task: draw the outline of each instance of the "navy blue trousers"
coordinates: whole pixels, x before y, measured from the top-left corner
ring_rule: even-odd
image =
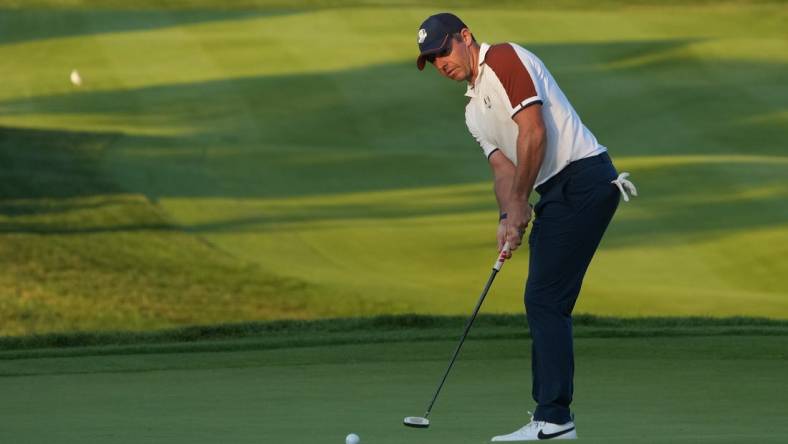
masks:
[[[618,176],[607,152],[599,155],[573,162],[548,181],[536,188],[540,198],[534,209],[535,215],[529,239],[530,253],[529,273],[525,290],[525,305],[532,342],[532,372],[533,378],[532,395],[537,404],[533,419],[559,424],[571,421],[570,409],[573,393],[574,363],[572,329],[572,314],[586,270],[618,205],[620,196],[618,188],[610,182]]]

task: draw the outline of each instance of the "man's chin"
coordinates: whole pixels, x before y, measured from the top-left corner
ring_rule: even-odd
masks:
[[[445,77],[455,81],[457,82],[461,82],[466,81],[468,76],[463,76],[462,72],[460,70],[454,69],[456,70],[453,70],[448,73],[444,73]]]

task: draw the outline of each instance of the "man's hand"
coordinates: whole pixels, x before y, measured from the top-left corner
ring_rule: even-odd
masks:
[[[500,220],[497,232],[497,239],[498,251],[502,253],[503,249],[506,240],[507,226],[507,222],[508,214],[507,217]],[[505,255],[505,259],[510,259],[512,255],[511,254],[511,248]]]
[[[519,201],[510,202],[507,209],[507,219],[504,220],[506,226],[505,231],[504,242],[509,242],[511,251],[515,250],[521,245],[523,236],[532,216],[531,208],[526,201]],[[499,239],[499,249],[503,247]]]

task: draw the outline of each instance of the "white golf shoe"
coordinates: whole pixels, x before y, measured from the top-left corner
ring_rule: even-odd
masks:
[[[531,421],[520,429],[507,435],[496,436],[492,438],[492,442],[512,442],[553,439],[577,439],[577,435],[574,422],[571,421],[564,424],[555,424],[543,421],[536,421],[531,415]]]

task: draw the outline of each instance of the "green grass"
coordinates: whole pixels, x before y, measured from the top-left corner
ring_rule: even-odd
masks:
[[[467,320],[465,316],[385,315],[368,318],[361,317],[312,320],[289,320],[207,325],[141,332],[117,331],[43,334],[24,336],[0,337],[0,350],[5,350],[0,359],[16,359],[20,357],[79,356],[123,354],[266,349],[297,347],[342,345],[360,343],[377,343],[455,339]],[[614,338],[672,336],[739,336],[743,335],[788,336],[788,321],[742,317],[720,318],[678,317],[622,318],[579,315],[574,317],[574,336],[584,338]],[[530,338],[524,315],[496,315],[482,314],[476,317],[474,338],[489,339]]]
[[[424,16],[449,3],[300,2],[247,1],[229,7],[211,0],[148,3],[77,1],[0,2],[0,181],[0,335],[73,331],[161,329],[174,326],[279,319],[414,313],[462,315],[471,307],[494,259],[495,212],[488,167],[463,126],[463,87],[414,69],[414,31]],[[622,205],[587,276],[577,312],[623,316],[750,316],[788,318],[788,212],[784,140],[788,139],[788,30],[785,2],[604,3],[593,7],[569,1],[554,6],[548,2],[463,4],[457,9],[481,41],[516,40],[542,56],[586,123],[610,151],[619,168],[630,171],[642,194],[633,204]],[[484,309],[493,313],[520,313],[527,258],[520,252],[499,277]],[[80,89],[69,84],[67,74],[77,67],[86,82]]]
[[[493,238],[496,215],[488,168],[463,126],[463,88],[413,68],[415,28],[428,13],[455,7],[481,41],[519,41],[544,59],[587,124],[611,151],[619,169],[629,169],[643,196],[619,210],[584,284],[575,324],[577,362],[575,408],[580,437],[590,443],[662,442],[683,443],[783,442],[788,431],[783,419],[788,325],[788,281],[787,139],[788,135],[788,14],[783,1],[709,2],[602,1],[382,2],[375,0],[242,1],[0,0],[0,371],[0,443],[208,443],[339,443],[352,431],[366,443],[479,443],[522,426],[531,407],[528,334],[521,310],[527,258],[519,252],[500,275],[434,410],[432,429],[417,432],[400,426],[402,416],[422,414],[495,256]],[[80,89],[68,84],[68,73],[77,67],[86,82]]]
[[[0,438],[3,442],[120,443],[147,442],[190,443],[225,442],[340,443],[349,432],[357,432],[366,443],[483,443],[493,435],[514,430],[527,420],[525,411],[531,408],[528,342],[523,336],[495,336],[500,329],[525,330],[513,317],[483,317],[475,327],[433,411],[430,430],[405,429],[400,422],[406,415],[422,415],[455,343],[460,318],[393,317],[339,322],[277,323],[259,324],[251,336],[230,332],[230,337],[170,338],[169,349],[146,338],[125,338],[142,347],[117,354],[119,345],[59,347],[60,354],[41,354],[45,349],[0,350],[0,386],[4,401],[0,407]],[[782,443],[788,430],[783,420],[784,404],[781,396],[787,359],[785,322],[741,319],[666,319],[636,320],[580,318],[575,346],[577,361],[574,410],[580,436],[585,442],[722,443],[755,442]],[[582,334],[594,325],[621,333],[602,338]],[[654,328],[681,331],[680,336],[650,336]],[[744,328],[779,328],[778,334],[747,333]],[[741,330],[722,335],[706,334],[720,325]],[[290,345],[271,347],[278,333],[290,337]],[[353,343],[342,342],[352,330],[356,339]],[[316,339],[318,332],[325,342],[297,343]],[[261,341],[255,346],[247,346],[254,337]],[[390,340],[378,341],[385,330]]]

